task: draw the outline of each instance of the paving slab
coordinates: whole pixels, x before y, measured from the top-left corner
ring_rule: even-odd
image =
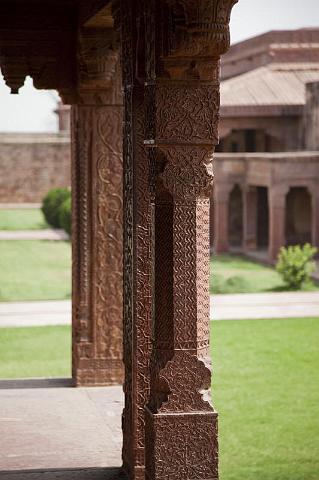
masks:
[[[59,301],[15,302],[6,302],[0,303],[0,327],[15,327],[34,326],[57,325],[71,325],[71,303],[70,299],[65,301]]]
[[[211,316],[212,320],[245,319],[289,318],[306,317],[319,317],[319,291],[317,292],[288,292],[268,293],[215,295],[210,297],[210,308]]]
[[[60,387],[55,385],[48,387],[45,379],[43,388],[31,388],[25,381],[21,381],[21,388],[11,388],[9,383],[5,385],[6,381],[0,381],[0,433],[0,480],[21,478],[23,471],[27,471],[32,479],[42,478],[40,473],[51,469],[50,475],[43,478],[72,478],[99,479],[104,469],[108,469],[111,475],[121,467],[121,448],[122,444],[121,423],[121,415],[123,407],[123,394],[121,386],[86,388],[65,387],[65,383]],[[70,477],[63,477],[62,472],[69,468]],[[89,476],[90,469],[101,469],[93,472],[96,476]]]
[[[41,230],[22,230],[14,231],[4,230],[0,231],[0,241],[3,240],[43,240],[58,241],[65,240],[63,241],[69,240],[69,236],[64,230],[60,229],[43,229]]]

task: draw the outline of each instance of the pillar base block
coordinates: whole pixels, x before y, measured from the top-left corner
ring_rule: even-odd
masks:
[[[77,386],[87,387],[92,386],[99,386],[122,385],[124,380],[124,369],[122,360],[106,359],[80,359],[73,376],[76,387]]]
[[[143,466],[136,466],[136,465],[131,468],[124,462],[122,467],[123,471],[128,479],[133,480],[145,480],[145,467]]]
[[[147,407],[145,412],[146,430],[146,480],[153,480],[200,480],[218,480],[218,413],[210,411],[185,413],[160,413],[154,414]]]

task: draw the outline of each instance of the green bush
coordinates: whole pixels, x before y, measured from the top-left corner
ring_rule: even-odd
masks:
[[[55,228],[60,228],[60,214],[59,209],[62,204],[66,199],[70,198],[71,194],[70,190],[66,188],[56,188],[49,191],[48,194],[44,197],[42,207],[42,211],[48,224]]]
[[[276,265],[276,269],[289,289],[293,290],[297,290],[310,281],[310,275],[314,272],[316,267],[313,258],[317,252],[316,248],[307,243],[303,246],[298,245],[294,246],[284,247],[281,248],[278,256],[278,260]]]
[[[59,209],[59,220],[61,228],[63,228],[70,236],[71,234],[71,226],[72,222],[71,217],[71,199],[69,196],[62,204]]]

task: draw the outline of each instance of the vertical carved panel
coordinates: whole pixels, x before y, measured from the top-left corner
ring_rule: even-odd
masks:
[[[73,378],[77,381],[80,358],[90,358],[91,354],[92,331],[90,319],[91,313],[91,239],[91,187],[90,153],[91,143],[91,109],[72,107],[72,264],[72,334],[73,338],[72,345],[72,364]]]
[[[123,348],[125,371],[124,391],[125,399],[125,404],[122,417],[123,445],[122,455],[124,468],[127,472],[131,472],[134,464],[134,426],[133,422],[135,397],[133,393],[133,312],[133,123],[133,99],[132,87],[133,83],[133,69],[132,2],[122,0],[121,5],[122,51],[122,72],[124,88],[124,119],[123,142],[123,181],[124,219],[123,230],[124,234],[123,267]]]
[[[107,375],[110,382],[115,383],[121,378],[122,364],[122,238],[123,234],[122,221],[122,113],[121,107],[98,107],[95,111],[95,134],[94,138],[95,150],[93,156],[94,160],[93,193],[92,197],[93,213],[93,246],[94,264],[92,273],[94,333],[95,355],[97,359],[107,359]]]
[[[144,409],[149,397],[150,332],[151,318],[152,294],[151,288],[152,284],[152,214],[149,159],[144,144],[145,117],[144,92],[143,80],[137,77],[143,74],[143,62],[136,52],[143,53],[143,20],[138,2],[122,1],[122,33],[123,73],[125,104],[124,141],[124,305],[124,320],[125,406],[123,414],[123,465],[130,478],[144,479],[145,451],[145,418]]]
[[[136,384],[135,399],[136,456],[135,460],[136,468],[136,478],[144,478],[144,470],[145,460],[144,456],[145,444],[145,431],[144,408],[149,398],[150,378],[149,368],[150,360],[152,297],[152,214],[150,187],[150,172],[147,154],[143,143],[144,137],[144,96],[143,87],[135,86],[134,91],[133,115],[135,119],[134,136],[134,214],[135,218],[134,227],[134,256],[135,260],[134,271],[134,326],[133,331],[136,350],[134,369],[134,375]]]
[[[73,328],[75,340],[73,353],[74,377],[77,385],[101,385],[119,383],[123,380],[122,347],[122,172],[122,107],[112,106],[79,106],[74,109],[73,122],[75,133],[73,160],[73,216],[74,220],[73,245],[74,276],[73,299]]]

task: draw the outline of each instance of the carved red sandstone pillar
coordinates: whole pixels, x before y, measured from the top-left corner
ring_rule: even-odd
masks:
[[[257,216],[258,196],[257,187],[247,186],[243,190],[243,245],[244,251],[256,250],[257,246]]]
[[[79,56],[80,76],[78,95],[78,105],[72,107],[72,173],[73,225],[72,239],[73,249],[73,311],[72,315],[73,331],[73,378],[77,386],[117,384],[123,382],[122,339],[122,217],[122,109],[121,82],[118,70],[118,53],[110,49],[109,53],[105,48],[107,41],[106,33],[87,30],[81,34],[81,48]],[[104,50],[99,50],[102,37]]]
[[[210,191],[213,177],[212,162],[214,147],[218,142],[219,82],[219,55],[227,50],[229,42],[228,26],[230,10],[235,1],[216,1],[170,0],[166,2],[148,2],[146,22],[147,80],[146,84],[147,122],[146,142],[149,147],[150,162],[154,157],[156,169],[155,204],[155,301],[150,400],[146,408],[146,479],[184,480],[189,479],[214,480],[218,479],[218,457],[217,414],[210,401],[209,316],[209,219]]]
[[[286,208],[286,196],[290,187],[282,186],[278,186],[270,186],[268,190],[269,218],[269,237],[268,258],[271,263],[275,263],[277,259],[280,248],[286,244],[285,232]]]
[[[214,249],[214,253],[218,254],[220,253],[229,252],[229,201],[230,193],[232,189],[233,185],[229,184],[222,183],[218,184],[214,185],[213,206],[213,227]]]
[[[125,107],[124,126],[124,331],[124,346],[125,380],[124,384],[125,404],[123,415],[123,468],[130,479],[141,480],[145,478],[145,427],[144,408],[149,398],[150,382],[150,355],[152,300],[152,249],[153,211],[149,161],[144,144],[145,133],[144,64],[144,14],[141,1],[123,0],[121,6],[123,78]]]

